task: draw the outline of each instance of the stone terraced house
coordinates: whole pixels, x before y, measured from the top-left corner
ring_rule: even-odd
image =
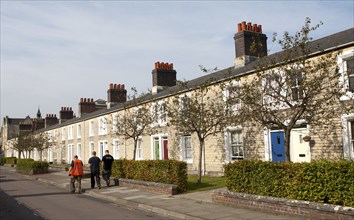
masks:
[[[37,128],[36,132],[46,132],[51,138],[51,147],[44,152],[43,159],[53,163],[69,163],[76,154],[87,164],[93,150],[97,151],[98,156],[102,157],[107,148],[115,158],[133,159],[134,154],[134,142],[120,135],[115,135],[116,126],[125,126],[117,120],[128,111],[134,111],[147,104],[157,119],[151,124],[152,132],[138,137],[135,155],[135,159],[139,160],[154,159],[175,159],[188,162],[188,173],[196,173],[198,165],[199,145],[198,139],[195,133],[184,133],[176,131],[175,127],[171,126],[164,106],[171,104],[171,100],[176,96],[187,97],[198,87],[207,83],[225,97],[231,94],[234,88],[257,73],[259,63],[264,59],[276,58],[284,56],[284,51],[279,52],[271,55],[267,55],[266,35],[262,33],[262,29],[260,25],[243,22],[238,25],[238,32],[234,35],[236,53],[235,64],[231,67],[213,72],[187,82],[189,88],[188,92],[177,83],[177,71],[173,69],[173,64],[156,62],[152,74],[152,95],[140,101],[127,100],[127,93],[124,84],[109,84],[107,92],[107,100],[87,98],[80,98],[77,115],[75,117],[72,107],[62,107],[59,113],[59,118],[52,114],[47,115],[43,120],[39,116],[36,120],[41,120],[43,125]],[[278,128],[265,128],[255,123],[245,125],[234,125],[226,126],[223,132],[207,138],[203,154],[203,174],[208,175],[223,175],[223,164],[245,159],[258,159],[268,161],[284,161],[284,132]],[[308,162],[319,159],[354,159],[354,111],[345,114],[333,115],[334,127],[311,126],[304,120],[299,120],[296,127],[291,131],[290,160],[294,162]],[[311,42],[312,45],[318,45],[310,53],[309,59],[315,59],[327,53],[341,51],[337,58],[337,65],[340,75],[338,80],[347,94],[340,98],[342,104],[349,105],[353,104],[354,90],[354,28],[346,30]],[[6,117],[3,122],[2,135],[5,156],[16,156],[17,154],[11,147],[15,138],[14,132],[28,122],[36,119],[13,119]],[[262,46],[257,53],[252,52],[251,46],[254,36]],[[217,86],[226,82],[233,86]],[[39,159],[38,153],[33,152],[34,159]]]

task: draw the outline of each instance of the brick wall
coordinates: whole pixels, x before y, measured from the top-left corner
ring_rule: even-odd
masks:
[[[157,183],[153,182],[149,182],[137,180],[126,179],[120,178],[119,181],[119,186],[134,188],[137,188],[143,190],[155,192],[163,194],[174,195],[178,194],[177,193],[177,186],[172,184]]]
[[[212,195],[212,199],[214,203],[235,207],[241,207],[251,209],[260,210],[268,212],[275,213],[295,215],[308,217],[310,219],[327,219],[354,220],[354,208],[350,207],[346,207],[328,204],[311,202],[278,198],[254,195],[240,193],[226,192],[214,192]]]

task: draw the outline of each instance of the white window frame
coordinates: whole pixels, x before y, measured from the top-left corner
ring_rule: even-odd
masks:
[[[240,126],[236,126],[238,127],[228,127],[225,131],[225,153],[225,162],[227,163],[242,160],[244,160],[245,155],[244,146],[244,140],[243,136],[244,136],[242,127]],[[234,132],[241,132],[242,142],[241,144],[242,146],[243,155],[241,156],[233,156],[232,153],[233,152],[232,149],[233,144],[231,142],[232,137],[231,133]]]
[[[72,140],[74,138],[73,135],[73,125],[69,125],[71,126],[68,126],[68,140]]]
[[[354,141],[351,136],[351,122],[354,121],[354,111],[353,113],[342,115],[341,118],[342,131],[343,147],[344,159],[354,159]]]
[[[189,134],[182,134],[180,137],[180,149],[181,151],[180,160],[184,161],[188,163],[193,163],[193,151],[192,136]],[[187,152],[186,147],[186,139],[188,139],[190,146],[190,158],[187,158],[186,155]]]
[[[100,116],[98,125],[99,135],[106,135],[107,133],[107,119],[104,115],[103,117],[101,117]]]
[[[105,150],[108,150],[108,141],[106,140],[102,140],[98,142],[98,148],[96,152],[98,157],[101,158],[105,155],[104,154]]]
[[[143,160],[143,152],[142,141],[142,137],[138,137],[136,152],[135,159],[138,160]]]
[[[119,115],[118,113],[114,113],[112,116],[112,132],[114,133],[118,132]]]
[[[94,150],[95,152],[95,149],[94,145],[95,147],[94,142],[90,141],[92,142],[89,142],[89,146],[90,152],[89,151],[90,155],[91,155]]]
[[[354,49],[350,49],[352,50],[345,51],[341,54],[338,57],[337,63],[340,76],[339,80],[339,84],[342,90],[343,95],[340,98],[341,101],[345,101],[347,100],[354,99],[354,93],[350,91],[349,90],[349,78],[347,74],[347,69],[346,60],[351,59],[349,58],[354,58]]]
[[[239,81],[235,81],[227,85],[226,86],[223,92],[223,98],[224,102],[227,102],[232,94],[231,95],[230,89],[232,88],[236,88],[240,89],[241,83]],[[238,99],[238,103],[236,103],[228,108],[235,114],[239,113],[240,110],[242,106],[242,104],[240,99]]]
[[[62,139],[63,141],[66,140],[66,131],[64,126],[61,130],[62,135],[61,133]]]
[[[70,164],[73,159],[74,153],[73,154],[74,150],[74,145],[72,144],[68,144],[67,155],[67,162]]]
[[[114,158],[119,159],[120,157],[120,146],[119,139],[113,139],[112,143],[113,147],[113,154]]]
[[[154,119],[152,126],[166,126],[167,122],[166,102],[167,101],[158,101],[160,102],[154,103],[152,104],[151,109],[151,113]]]
[[[79,159],[83,158],[82,157],[82,145],[83,144],[79,143],[77,145],[77,153],[76,153]]]
[[[89,135],[90,137],[94,136],[94,120],[90,120],[89,123]]]
[[[81,138],[81,124],[77,124],[77,138]]]

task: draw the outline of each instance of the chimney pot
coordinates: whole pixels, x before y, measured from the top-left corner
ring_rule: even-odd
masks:
[[[248,31],[252,31],[252,24],[253,23],[249,22],[247,24],[247,29]]]
[[[258,32],[261,33],[262,33],[262,25],[258,25]]]
[[[246,21],[243,21],[242,24],[242,31],[246,30]]]
[[[124,90],[125,86],[123,83],[121,86],[122,90]]]
[[[113,83],[110,83],[109,85],[109,89],[113,89]]]
[[[254,32],[258,32],[257,29],[257,24],[253,24],[253,28],[252,28]]]
[[[121,85],[119,83],[117,86],[118,91],[119,90],[120,90]]]
[[[242,31],[242,24],[240,23],[238,23],[237,27],[238,25],[238,32]]]

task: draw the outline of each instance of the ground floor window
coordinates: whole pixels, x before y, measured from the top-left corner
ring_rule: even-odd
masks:
[[[344,159],[354,159],[354,113],[349,114],[343,115],[342,116],[341,118],[342,122],[342,131],[343,143],[343,147]]]
[[[139,160],[143,159],[142,150],[142,139],[143,138],[139,137],[137,142],[136,155],[136,159]]]
[[[70,163],[71,163],[72,159],[73,161],[73,155],[74,157],[73,152],[73,148],[74,148],[73,144],[69,144],[68,147],[68,155],[67,162]]]
[[[120,151],[119,140],[115,139],[117,140],[113,140],[113,155],[115,159],[119,159],[120,157]]]
[[[61,159],[62,163],[65,163],[66,159],[66,148],[65,144],[62,145],[61,154]]]
[[[242,130],[238,129],[236,130],[230,130],[228,133],[228,149],[230,157],[229,157],[231,161],[240,160],[244,159],[244,152],[243,139]]]
[[[181,159],[187,162],[187,163],[191,163],[193,162],[192,151],[192,142],[191,135],[182,135],[181,138],[180,142],[181,152]]]
[[[100,141],[99,143],[99,147],[98,151],[99,151],[97,156],[101,158],[105,155],[104,154],[105,150],[107,150],[108,142],[106,141]]]
[[[94,142],[91,142],[89,143],[90,155],[92,155],[92,152],[95,151]]]
[[[81,143],[77,144],[77,155],[80,160],[82,157],[81,153],[82,155],[82,150]]]
[[[57,161],[57,150],[56,146],[53,146],[53,160],[54,162]]]

